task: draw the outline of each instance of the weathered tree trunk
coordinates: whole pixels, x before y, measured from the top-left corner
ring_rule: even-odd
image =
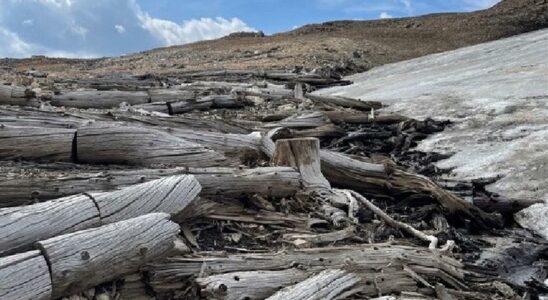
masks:
[[[79,129],[77,133],[76,161],[84,163],[91,163],[145,165],[163,164],[196,167],[216,166],[226,158],[221,154],[206,148],[198,144],[174,137],[166,133],[150,129],[134,127],[119,126],[117,127],[88,127]]]
[[[361,281],[360,277],[354,274],[342,270],[334,269],[328,269],[295,285],[282,289],[266,300],[326,300],[337,299],[349,297],[353,294],[357,293],[362,289],[355,289],[356,285]]]
[[[141,266],[150,261],[166,254],[171,250],[179,230],[179,226],[169,220],[169,215],[161,213],[156,213],[96,228],[59,236],[48,240],[38,242],[37,246],[42,250],[50,266],[54,298],[76,293],[85,289],[138,271]]]
[[[186,100],[191,100],[196,98],[197,94],[195,91],[184,89],[172,88],[174,89],[152,89],[148,91],[150,96],[151,101],[152,103],[159,102],[174,102]]]
[[[336,124],[344,123],[353,124],[366,124],[370,123],[387,124],[393,124],[411,120],[407,117],[396,115],[389,115],[373,116],[369,113],[360,113],[344,111],[326,111],[325,114],[330,120],[332,122]]]
[[[320,202],[320,212],[326,220],[330,220],[336,227],[341,227],[346,224],[350,223],[345,212],[331,204],[340,196],[331,190],[330,184],[321,172],[320,153],[320,149],[319,140],[314,138],[301,138],[299,139],[285,139],[277,140],[275,151],[272,157],[271,163],[278,166],[289,166],[294,167],[300,172],[303,183],[309,198]]]
[[[52,106],[60,106],[80,108],[113,108],[117,107],[124,102],[130,105],[134,105],[148,103],[150,102],[150,98],[148,92],[134,91],[129,92],[123,91],[69,91],[59,95],[54,95],[51,101]]]
[[[0,209],[0,255],[5,255],[28,249],[37,241],[63,234],[129,219],[150,213],[162,212],[174,215],[179,213],[191,202],[196,198],[200,191],[200,186],[197,180],[191,174],[167,177],[141,184],[135,185],[116,191],[73,196],[22,207]]]
[[[282,139],[276,141],[276,148],[271,160],[271,163],[276,166],[287,166],[294,167],[300,172],[303,183],[306,188],[322,188],[329,189],[330,185],[321,172],[320,155],[320,149],[319,140],[314,138],[301,138],[297,139]]]
[[[7,255],[31,249],[33,243],[40,240],[71,232],[93,227],[99,226],[101,223],[99,212],[92,199],[85,195],[76,195],[33,205],[20,207],[0,209],[0,256]]]
[[[127,187],[117,191],[97,193],[90,193],[100,213],[102,224],[108,224],[133,218],[144,214],[160,212],[174,215],[180,212],[191,202],[197,197],[201,190],[201,187],[197,180],[191,175],[181,175],[177,176],[166,177],[145,183],[140,184]]]
[[[47,300],[51,299],[52,289],[51,279],[48,265],[46,261],[39,251],[31,251],[24,253],[0,258],[0,299],[5,300]]]
[[[41,165],[27,169],[22,167],[1,167],[0,178],[0,207],[6,207],[30,204],[34,201],[43,201],[80,193],[95,191],[108,191],[123,187],[141,183],[167,176],[186,174],[193,174],[202,187],[202,195],[212,197],[219,197],[231,199],[259,194],[265,197],[286,197],[294,195],[301,187],[300,174],[291,167],[271,167],[251,169],[229,168],[182,168],[160,169],[124,170],[111,170],[103,169],[83,171],[76,169],[76,165],[69,165],[60,166],[68,169],[56,169],[55,166]]]
[[[0,84],[0,105],[7,105],[30,106],[36,106],[37,102],[34,98],[34,93],[29,89],[23,87],[7,85]]]
[[[314,128],[326,125],[330,123],[329,119],[325,115],[323,112],[312,112],[304,114],[292,116],[284,119],[278,122],[271,124],[267,124],[263,127],[268,128],[282,127],[286,128],[297,129]]]
[[[0,159],[10,159],[8,160],[19,159],[45,161],[71,161],[72,153],[72,146],[76,130],[70,129],[47,128],[31,127],[20,127],[4,126],[0,124]]]
[[[212,95],[196,99],[179,101],[175,102],[168,102],[168,105],[170,114],[177,114],[184,113],[195,110],[205,110],[217,108],[242,108],[249,103],[243,99],[230,95]]]
[[[372,109],[378,109],[382,108],[382,103],[375,101],[364,101],[356,99],[344,97],[334,96],[327,96],[311,94],[306,94],[305,97],[315,102],[320,103],[343,107],[356,109],[359,110],[368,111]]]
[[[151,264],[148,268],[151,280],[151,286],[155,289],[164,289],[168,286],[174,287],[179,280],[199,273],[204,277],[197,280],[203,290],[214,293],[221,299],[234,299],[238,296],[247,296],[251,299],[264,299],[267,292],[272,295],[282,287],[292,285],[326,269],[339,268],[346,266],[361,277],[360,292],[371,297],[392,292],[415,291],[421,283],[414,280],[415,276],[404,270],[405,266],[426,280],[433,282],[444,281],[453,288],[460,289],[464,286],[463,281],[473,274],[465,270],[460,262],[442,254],[419,247],[403,246],[384,244],[365,244],[359,245],[296,250],[274,254],[268,253],[254,253],[224,256],[208,256],[205,252],[203,257],[172,257],[163,262]]]

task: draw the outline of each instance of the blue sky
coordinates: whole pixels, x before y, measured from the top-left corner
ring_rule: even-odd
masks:
[[[37,54],[67,57],[91,57],[121,55],[157,47],[188,43],[201,40],[217,38],[236,31],[261,30],[268,34],[286,31],[306,24],[337,20],[365,20],[392,17],[405,17],[440,12],[461,12],[487,8],[495,4],[498,0],[208,0],[0,0],[0,57],[24,57]]]

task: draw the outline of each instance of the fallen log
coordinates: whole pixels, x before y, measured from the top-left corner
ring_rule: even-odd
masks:
[[[175,239],[179,231],[179,226],[169,220],[169,214],[156,213],[96,228],[59,236],[37,243],[47,260],[50,267],[54,298],[76,293],[114,279],[137,272],[141,266],[152,260],[166,255],[173,247]]]
[[[46,261],[39,251],[31,251],[24,253],[0,258],[0,299],[5,300],[47,300],[51,299],[52,291],[52,287],[49,269]]]
[[[163,102],[173,102],[187,100],[191,100],[196,98],[197,94],[195,91],[183,89],[175,88],[170,89],[152,89],[148,91],[150,98],[150,103]]]
[[[321,171],[332,184],[339,187],[347,188],[364,193],[369,196],[404,195],[420,194],[429,196],[447,209],[450,215],[458,217],[465,217],[481,229],[500,228],[503,224],[500,214],[489,214],[438,186],[431,180],[423,176],[406,172],[393,167],[392,168],[379,164],[374,164],[355,159],[346,155],[326,150],[320,151],[322,167]],[[263,137],[261,150],[270,157],[274,154],[272,137],[281,130],[279,128],[269,132]]]
[[[242,108],[247,105],[250,105],[250,103],[244,99],[230,95],[213,95],[200,98],[196,99],[179,101],[175,102],[167,102],[168,109],[169,109],[169,115],[185,113],[195,110],[205,110],[219,108]]]
[[[124,126],[115,127],[85,127],[78,130],[76,138],[75,161],[82,163],[120,164],[139,165],[153,165],[158,164],[177,165],[191,167],[197,167],[216,166],[226,158],[221,154],[206,148],[201,145],[171,136],[160,131],[143,128]]]
[[[29,89],[24,87],[15,86],[9,85],[5,85],[0,83],[0,105],[7,105],[30,106],[37,106],[37,100],[32,98],[35,98],[35,93]]]
[[[21,159],[43,161],[71,161],[73,155],[72,151],[73,141],[77,130],[71,129],[29,127],[7,126],[0,124],[0,158],[10,160]]]
[[[384,115],[376,116],[369,113],[360,113],[344,111],[327,111],[323,113],[335,124],[347,123],[348,124],[366,124],[370,123],[385,124],[394,124],[399,123],[410,120],[410,118],[398,115]]]
[[[87,91],[68,91],[58,95],[54,95],[50,102],[54,106],[59,106],[79,108],[87,109],[88,108],[113,108],[117,107],[124,102],[130,105],[134,105],[148,103],[150,102],[150,97],[147,92],[137,91],[97,91],[89,90]]]
[[[375,296],[392,292],[417,291],[418,286],[423,284],[416,281],[410,273],[403,270],[405,265],[426,280],[433,282],[443,282],[456,289],[462,289],[466,286],[463,282],[475,274],[464,269],[461,263],[445,255],[422,248],[416,247],[385,244],[365,244],[352,246],[305,249],[276,253],[256,253],[222,256],[213,256],[203,253],[203,257],[171,257],[162,262],[150,264],[147,268],[150,278],[150,283],[154,290],[162,290],[177,289],[181,279],[198,274],[203,275],[197,281],[202,289],[215,293],[222,292],[217,299],[237,299],[247,296],[251,299],[262,299],[273,294],[281,288],[303,281],[310,276],[327,269],[347,268],[361,277],[361,292],[368,296]]]
[[[5,255],[29,249],[37,241],[68,233],[108,224],[129,219],[150,213],[160,212],[175,215],[179,213],[191,202],[196,198],[200,191],[200,185],[192,175],[179,175],[164,178],[110,192],[83,194],[68,197],[27,206],[0,209],[0,255]]]
[[[6,207],[30,204],[34,201],[43,201],[86,192],[108,191],[161,178],[167,176],[186,174],[193,174],[202,187],[202,196],[232,199],[259,194],[265,197],[271,197],[278,198],[291,196],[301,189],[300,174],[291,167],[271,167],[251,169],[229,168],[183,168],[161,169],[119,170],[98,169],[94,170],[79,170],[77,165],[66,164],[62,165],[43,165],[0,167],[0,191],[0,207]]]
[[[8,255],[22,251],[30,250],[34,242],[67,233],[98,226],[101,224],[100,214],[93,200],[89,197],[85,195],[76,195],[33,205],[11,208],[0,209],[0,256]]]
[[[357,284],[361,281],[360,277],[354,274],[342,270],[334,269],[336,270],[329,269],[331,270],[326,270],[293,286],[287,287],[279,291],[275,294],[266,300],[320,300],[343,299],[357,293],[361,290],[356,288]]]
[[[313,112],[305,114],[296,115],[286,118],[278,122],[264,125],[264,128],[271,128],[282,127],[286,128],[295,129],[314,128],[322,126],[329,124],[329,119],[325,116],[323,112]]]
[[[304,97],[309,99],[317,103],[327,104],[337,106],[356,109],[356,110],[369,111],[373,109],[379,109],[383,107],[382,102],[372,101],[364,101],[357,99],[350,98],[337,96],[328,96],[312,94],[306,94]]]
[[[89,194],[92,198],[100,213],[102,224],[108,224],[133,218],[144,214],[160,212],[174,215],[180,212],[197,197],[201,190],[201,187],[197,180],[191,175],[180,175],[167,177],[140,184],[127,187],[117,191],[96,193]]]

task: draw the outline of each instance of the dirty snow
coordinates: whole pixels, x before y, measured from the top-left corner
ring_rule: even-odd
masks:
[[[439,162],[438,167],[453,169],[452,176],[461,179],[501,176],[500,180],[487,188],[492,191],[509,197],[548,200],[548,30],[542,30],[506,39],[384,66],[347,78],[355,82],[353,85],[322,90],[321,94],[338,95],[359,98],[363,100],[377,100],[389,105],[385,110],[420,119],[428,117],[439,119],[450,119],[456,123],[453,127],[424,141],[418,146],[419,150],[455,154],[450,158]]]

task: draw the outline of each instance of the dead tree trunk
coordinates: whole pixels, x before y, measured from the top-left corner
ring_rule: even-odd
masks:
[[[35,106],[37,103],[36,99],[34,99],[35,95],[31,90],[23,87],[7,85],[0,84],[0,105],[7,105],[30,106]]]
[[[47,128],[31,127],[20,127],[4,126],[0,124],[0,158],[10,160],[19,159],[45,161],[71,161],[72,153],[72,146],[76,130],[70,129]]]
[[[374,109],[378,109],[382,108],[382,103],[375,101],[364,101],[356,99],[344,97],[334,96],[329,96],[310,94],[306,94],[305,97],[315,102],[324,104],[328,104],[341,107],[352,108],[357,110],[368,111]]]
[[[150,213],[168,213],[172,215],[178,214],[191,202],[196,198],[200,191],[200,185],[193,175],[180,175],[160,179],[141,184],[131,186],[117,191],[100,193],[93,193],[89,195],[78,195],[22,207],[0,209],[0,255],[5,255],[28,249],[37,241],[68,233],[129,219]]]
[[[150,98],[147,92],[133,91],[135,92],[117,91],[71,91],[69,92],[65,92],[60,95],[54,95],[51,101],[52,106],[61,106],[79,108],[113,108],[117,107],[124,102],[130,105],[134,105],[148,103]]]
[[[48,265],[46,261],[39,251],[31,251],[24,253],[0,258],[0,299],[5,300],[47,300],[51,299],[52,289],[51,279]]]
[[[268,300],[320,300],[343,299],[359,292],[362,289],[355,289],[356,285],[362,281],[360,277],[354,274],[342,270],[334,269],[328,269],[295,285],[283,289],[267,299]]]
[[[163,132],[144,128],[119,126],[117,127],[88,127],[79,129],[77,133],[76,152],[76,161],[84,163],[123,164],[138,165],[147,165],[162,164],[195,167],[215,166],[225,159],[223,155],[192,142],[177,138]]]
[[[75,231],[98,226],[101,224],[99,212],[92,199],[84,195],[77,195],[28,206],[0,209],[0,255],[7,255],[31,249],[32,244],[40,240]]]
[[[217,108],[242,108],[249,104],[245,99],[241,99],[237,97],[230,95],[213,95],[191,100],[187,100],[175,102],[167,102],[169,109],[169,114],[177,114],[189,112],[195,110],[205,110]]]
[[[160,212],[174,215],[180,212],[191,202],[197,197],[201,190],[201,187],[197,180],[191,175],[180,175],[176,176],[166,177],[145,183],[131,186],[117,191],[97,193],[90,194],[100,212],[102,224],[108,224],[133,218],[144,214]]]
[[[76,165],[63,165],[69,169],[56,169],[47,165],[38,165],[39,172],[30,176],[26,168],[16,167],[2,167],[3,171],[0,175],[0,207],[6,207],[30,204],[34,201],[43,201],[90,191],[108,191],[161,178],[161,177],[185,174],[193,174],[202,187],[201,195],[231,199],[258,194],[264,197],[271,197],[280,198],[294,195],[301,187],[300,174],[292,167],[271,167],[251,169],[227,168],[183,168],[128,170],[114,170],[100,169],[93,171],[82,171],[75,169]]]
[[[272,158],[271,163],[278,166],[290,166],[296,168],[301,175],[302,180],[308,194],[311,199],[320,202],[321,212],[324,217],[332,222],[335,226],[339,227],[350,222],[346,217],[346,213],[340,209],[332,206],[333,200],[338,197],[331,189],[330,184],[321,172],[320,151],[319,140],[314,138],[302,138],[298,139],[282,139],[276,141],[276,147]]]
[[[169,214],[156,213],[96,228],[60,236],[47,240],[38,242],[37,246],[42,250],[50,266],[54,298],[76,293],[93,286],[130,274],[137,272],[142,265],[169,252],[173,248],[174,242],[179,231],[179,226],[169,220]]]

